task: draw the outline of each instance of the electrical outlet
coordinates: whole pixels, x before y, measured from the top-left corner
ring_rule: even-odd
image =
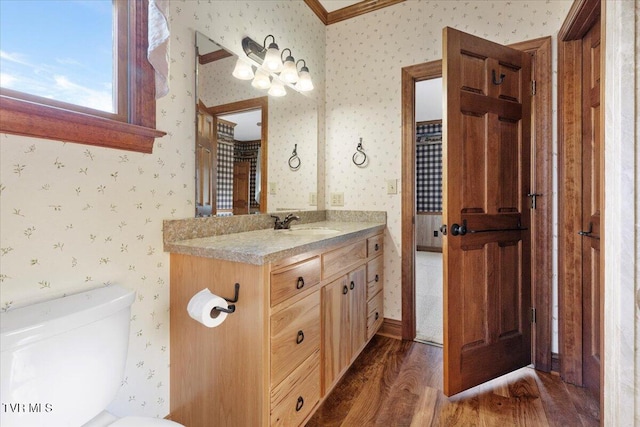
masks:
[[[332,193],[331,196],[331,205],[334,206],[344,206],[344,194],[342,193]]]
[[[312,192],[310,193],[309,194],[309,205],[312,206],[317,206],[317,193],[313,192]]]
[[[269,182],[269,194],[274,195],[275,195],[277,191],[277,187],[276,182]]]
[[[397,179],[390,179],[388,180],[387,181],[387,194],[397,194]]]

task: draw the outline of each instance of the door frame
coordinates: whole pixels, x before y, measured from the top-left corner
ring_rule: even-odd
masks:
[[[532,136],[532,162],[535,166],[535,175],[532,179],[532,192],[543,194],[538,199],[536,212],[532,220],[532,264],[537,266],[532,272],[532,299],[536,308],[536,321],[532,333],[532,358],[537,369],[547,372],[551,370],[552,362],[551,346],[552,330],[552,188],[553,161],[552,132],[551,36],[508,45],[510,47],[527,52],[532,56],[532,67],[533,79],[537,82],[536,92],[532,99]],[[402,297],[402,339],[413,340],[416,335],[415,291],[415,153],[415,82],[443,76],[441,59],[402,68],[402,208],[401,223]]]
[[[560,374],[564,381],[583,386],[582,351],[583,314],[582,299],[582,238],[576,232],[582,229],[582,123],[582,39],[598,17],[601,16],[601,82],[600,101],[601,105],[600,126],[602,140],[600,158],[601,175],[600,190],[604,189],[605,170],[604,165],[604,99],[605,33],[604,4],[599,0],[579,0],[574,2],[558,34],[558,195],[559,240],[558,254],[559,281],[558,285]],[[600,395],[601,417],[603,413],[604,373],[604,283],[605,213],[603,208],[601,212],[600,295],[600,355],[601,359],[600,378]],[[604,196],[601,192],[601,200],[604,206]]]

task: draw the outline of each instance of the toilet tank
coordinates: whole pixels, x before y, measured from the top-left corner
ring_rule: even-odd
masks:
[[[114,398],[123,378],[129,339],[130,309],[136,293],[116,285],[100,288],[0,313],[1,386],[0,393],[1,404],[0,423],[2,427],[21,426],[81,426],[106,408]]]

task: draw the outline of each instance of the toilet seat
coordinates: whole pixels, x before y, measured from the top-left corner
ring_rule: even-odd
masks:
[[[123,418],[119,419],[115,422],[109,425],[109,427],[185,427],[180,424],[169,420],[157,418],[142,417],[134,416],[128,416]]]

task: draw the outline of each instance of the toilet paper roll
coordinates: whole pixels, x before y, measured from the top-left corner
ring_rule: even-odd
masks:
[[[227,301],[223,298],[211,293],[207,287],[193,296],[189,302],[187,308],[190,317],[206,326],[211,328],[216,327],[225,321],[227,313],[215,310],[211,311],[215,307],[221,307],[227,309],[228,307]]]

